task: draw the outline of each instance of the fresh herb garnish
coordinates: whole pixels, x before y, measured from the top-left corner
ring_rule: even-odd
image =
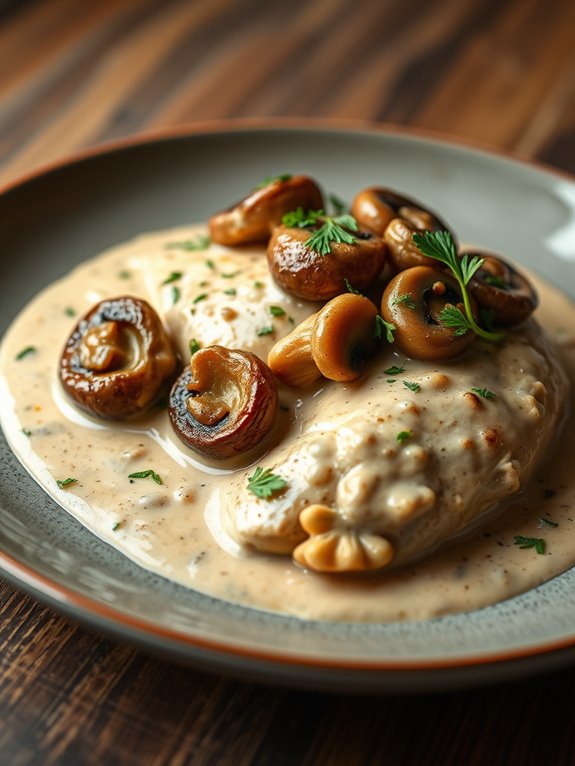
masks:
[[[189,347],[190,355],[193,356],[201,347],[200,343],[194,338],[192,338],[189,342]]]
[[[15,358],[17,360],[21,360],[27,356],[36,352],[37,348],[34,346],[27,346],[18,353]]]
[[[416,304],[412,297],[407,294],[399,296],[392,301],[392,305],[405,305],[408,309],[416,309]]]
[[[519,546],[521,549],[525,549],[534,548],[537,554],[545,554],[545,540],[542,538],[537,538],[529,537],[521,535],[514,536],[514,544]]]
[[[32,431],[28,429],[24,428],[21,429],[22,434],[26,436],[26,437],[30,437],[32,435]]]
[[[413,432],[410,430],[406,431],[403,431],[399,432],[396,436],[396,440],[401,443],[407,440],[413,436]]]
[[[209,269],[214,270],[216,269],[215,264],[213,260],[211,259],[206,259],[205,262],[205,264]]]
[[[194,240],[187,240],[168,243],[164,246],[168,249],[180,249],[186,251],[192,251],[203,250],[210,244],[210,240],[209,236],[201,236]]]
[[[241,271],[234,271],[236,272],[222,273],[220,276],[225,279],[231,279],[236,277],[240,272]]]
[[[174,304],[178,302],[181,296],[181,291],[179,287],[175,285],[172,288],[172,303]]]
[[[468,253],[459,258],[453,239],[448,231],[433,231],[415,232],[412,237],[414,244],[423,254],[447,265],[456,279],[460,287],[464,306],[464,312],[454,306],[447,306],[439,313],[439,319],[445,326],[455,328],[455,335],[462,335],[469,330],[488,341],[497,342],[504,338],[504,333],[488,331],[480,327],[473,317],[467,285],[476,272],[483,264],[484,260],[478,256],[474,256],[470,259]]]
[[[114,524],[112,526],[112,531],[117,531],[122,526],[122,522],[114,522]]]
[[[248,489],[258,497],[266,499],[271,497],[277,492],[283,489],[287,486],[287,482],[280,476],[272,473],[270,468],[263,469],[257,466],[253,475],[248,478]]]
[[[283,316],[287,313],[285,311],[282,307],[274,305],[269,306],[269,314],[276,317]]]
[[[72,317],[76,316],[76,312],[74,308],[70,307],[66,307],[64,311],[64,312],[67,316]]]
[[[285,182],[289,181],[293,177],[292,174],[279,174],[279,175],[267,177],[260,183],[254,188],[261,189],[275,182]]]
[[[416,382],[407,381],[403,380],[403,385],[410,390],[415,393],[419,392],[421,387],[419,386],[421,385]]]
[[[162,285],[167,285],[181,279],[182,275],[183,275],[182,272],[178,271],[173,271],[162,283]]]
[[[492,391],[485,388],[481,388],[483,389],[473,387],[469,390],[475,394],[485,399],[492,400],[496,398],[496,394]]]
[[[538,521],[538,527],[541,528],[555,528],[559,526],[559,524],[558,523],[544,517],[540,517]]]
[[[118,277],[121,279],[129,279],[131,276],[131,272],[126,270],[123,270],[118,273]]]
[[[384,370],[384,374],[389,375],[398,375],[404,372],[405,372],[405,368],[395,365],[394,365]]]
[[[63,480],[57,480],[56,482],[58,487],[61,488],[65,488],[70,485],[76,483],[78,480],[75,478],[69,477]]]
[[[192,301],[193,304],[196,304],[204,300],[208,297],[208,293],[202,293],[194,298]]]
[[[357,295],[362,295],[362,293],[358,290],[353,287],[347,277],[345,277],[344,280],[346,287],[347,291],[350,293]]]
[[[229,288],[223,291],[224,293],[225,294],[231,296],[236,296],[237,294],[237,289],[232,287],[233,288]]]
[[[273,333],[274,329],[272,325],[268,325],[261,328],[257,330],[257,336],[260,337],[268,335]]]
[[[306,245],[309,249],[322,255],[328,255],[331,251],[332,243],[339,243],[352,244],[356,242],[356,237],[347,230],[357,231],[359,227],[355,219],[349,213],[335,217],[324,216],[323,223],[312,235],[307,241]]]
[[[385,336],[388,343],[393,343],[394,339],[394,335],[393,334],[396,328],[394,324],[387,322],[378,314],[375,319],[374,337],[379,340]]]
[[[313,226],[323,217],[324,213],[323,209],[306,211],[301,207],[298,208],[283,215],[282,222],[285,226],[301,228],[307,228]]]
[[[151,477],[156,484],[162,485],[163,483],[161,478],[156,472],[151,469],[132,473],[128,475],[128,478],[134,479],[145,478]]]
[[[264,283],[263,283],[260,281],[254,281],[253,285],[255,286],[253,287],[260,289],[264,287]]]

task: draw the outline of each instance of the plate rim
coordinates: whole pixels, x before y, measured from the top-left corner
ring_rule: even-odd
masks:
[[[323,657],[303,653],[250,647],[233,643],[233,636],[225,641],[190,634],[131,615],[55,581],[19,561],[4,550],[0,550],[0,572],[10,582],[41,601],[98,629],[106,629],[115,634],[157,650],[159,643],[168,644],[182,660],[186,650],[224,656],[231,661],[267,664],[318,671],[378,671],[390,674],[427,671],[477,669],[513,662],[546,657],[575,647],[575,626],[571,635],[512,648],[470,653],[456,657],[426,658],[367,658]],[[343,119],[299,118],[240,118],[231,120],[213,120],[143,132],[85,148],[35,168],[0,185],[0,197],[38,179],[86,161],[140,147],[206,135],[289,131],[315,134],[364,135],[398,138],[478,155],[524,167],[546,176],[557,177],[575,184],[575,174],[508,150],[439,132],[393,124]]]

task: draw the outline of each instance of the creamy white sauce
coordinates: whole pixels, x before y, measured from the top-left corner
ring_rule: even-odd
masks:
[[[260,249],[183,250],[170,244],[198,240],[204,229],[192,227],[142,236],[87,263],[40,294],[15,321],[2,344],[2,424],[11,445],[28,470],[57,501],[96,534],[145,567],[192,588],[237,603],[318,619],[372,621],[420,619],[478,608],[523,592],[575,563],[575,483],[571,478],[575,439],[572,417],[566,425],[559,445],[554,424],[561,416],[562,372],[549,374],[555,356],[532,322],[511,334],[495,367],[487,345],[475,342],[474,351],[455,363],[423,365],[385,351],[359,383],[344,385],[325,381],[307,392],[282,390],[280,398],[285,407],[274,433],[242,466],[211,463],[184,447],[172,432],[165,410],[156,409],[142,419],[113,424],[81,414],[60,389],[57,372],[60,352],[77,319],[102,298],[132,294],[148,300],[158,309],[183,356],[193,336],[204,346],[213,343],[251,350],[265,359],[270,346],[318,307],[286,295],[272,281]],[[351,519],[397,541],[397,561],[405,564],[377,575],[329,576],[308,572],[292,563],[290,557],[253,550],[289,550],[301,535],[296,516],[309,501],[336,504]],[[559,352],[569,379],[575,381],[575,308],[563,295],[538,282],[542,302],[536,317]],[[274,501],[259,501],[246,491],[246,480],[255,465],[270,466],[288,479],[288,492]],[[506,501],[504,512],[484,519],[471,536],[459,538],[419,561],[418,556],[473,521],[475,515],[519,487],[523,490]],[[498,398],[475,409],[463,396],[471,385],[497,390]],[[545,538],[545,555],[513,545],[515,534]],[[481,435],[491,427],[505,432],[503,441],[514,454],[489,447]],[[162,486],[149,479],[128,479],[130,473],[151,468],[161,476]],[[392,384],[382,370],[399,363],[408,369]],[[426,509],[440,503],[446,512],[428,524]],[[408,444],[398,445],[395,436],[401,430],[413,431]],[[420,382],[420,394],[405,389],[403,379]],[[270,316],[269,306],[281,306],[287,312],[282,317]],[[37,350],[16,361],[19,351],[32,344]],[[65,489],[58,489],[56,479],[77,478]],[[436,458],[437,443],[444,444],[445,460]],[[273,334],[257,336],[257,329],[273,326]],[[374,521],[372,505],[386,510]],[[541,516],[559,525],[541,526]],[[163,285],[175,271],[183,276]],[[546,459],[524,487],[543,455]]]

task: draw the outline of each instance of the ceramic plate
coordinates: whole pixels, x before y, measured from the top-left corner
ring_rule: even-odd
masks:
[[[480,242],[488,249],[502,251],[575,294],[575,181],[557,173],[481,151],[403,133],[276,126],[268,127],[229,127],[203,133],[170,136],[115,146],[48,169],[6,189],[0,197],[0,246],[5,264],[1,283],[2,331],[34,293],[81,261],[140,232],[200,221],[264,177],[287,171],[308,173],[345,200],[369,184],[386,184],[430,203],[448,219],[464,241]],[[575,657],[575,569],[524,595],[477,612],[420,623],[373,625],[319,623],[272,615],[210,599],[145,572],[82,528],[29,478],[2,439],[0,450],[0,567],[7,578],[49,604],[119,638],[200,667],[256,679],[317,688],[387,691],[442,688],[504,678],[555,666]]]

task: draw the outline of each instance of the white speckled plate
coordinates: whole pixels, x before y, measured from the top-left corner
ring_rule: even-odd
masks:
[[[81,261],[140,232],[202,220],[262,178],[285,170],[309,173],[345,200],[368,184],[386,184],[434,204],[465,241],[480,242],[487,248],[505,252],[575,295],[575,182],[566,176],[489,153],[408,134],[373,130],[342,130],[323,127],[269,125],[265,127],[227,126],[204,132],[122,144],[58,165],[8,188],[0,195],[0,247],[5,265],[1,284],[2,330],[36,291]],[[267,614],[210,599],[143,571],[82,528],[27,476],[2,438],[0,446],[0,568],[7,578],[51,605],[117,637],[194,665],[256,679],[317,688],[387,691],[444,688],[505,678],[556,666],[575,657],[575,569],[522,596],[474,613],[419,623],[384,625],[324,624]]]

